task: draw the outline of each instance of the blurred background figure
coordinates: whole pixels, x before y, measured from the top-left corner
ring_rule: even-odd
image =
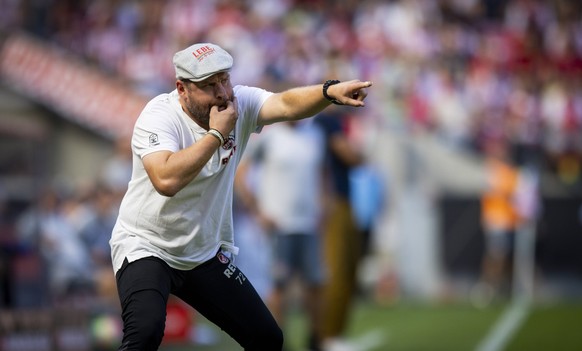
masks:
[[[21,241],[32,247],[37,247],[42,258],[43,266],[47,274],[51,304],[72,303],[72,298],[90,295],[94,286],[94,266],[87,248],[84,244],[80,235],[79,229],[68,216],[71,212],[77,210],[81,203],[73,197],[61,194],[52,189],[48,189],[40,195],[37,205],[31,208],[20,218],[18,226],[18,234]]]
[[[347,347],[342,339],[347,327],[354,297],[357,290],[357,278],[358,264],[361,258],[364,243],[362,233],[359,228],[351,203],[351,194],[350,171],[364,162],[363,156],[348,139],[346,133],[347,115],[342,116],[332,115],[341,113],[336,109],[331,109],[316,116],[315,121],[323,130],[325,135],[326,178],[325,199],[325,217],[323,237],[323,242],[325,269],[327,275],[323,289],[323,308],[320,338],[324,350],[333,350]]]
[[[368,256],[374,254],[374,229],[377,223],[378,217],[385,202],[385,197],[388,197],[385,181],[376,168],[369,164],[364,163],[353,168],[350,172],[350,189],[351,187],[350,201],[354,214],[358,228],[362,234],[361,258],[368,257]]]
[[[256,194],[259,180],[260,166],[255,163],[244,160],[239,166],[235,180],[235,186],[233,218],[234,227],[238,234],[236,243],[240,250],[236,258],[236,264],[244,271],[263,300],[267,301],[273,290],[272,264],[273,246],[271,234],[261,224],[260,218],[257,214],[256,203]],[[249,145],[253,145],[258,136],[250,136]]]
[[[131,178],[132,168],[131,137],[119,137],[114,142],[114,149],[113,153],[106,161],[99,175],[99,179],[103,186],[111,192],[117,197],[116,201],[121,201],[122,195],[127,189],[128,182]]]
[[[94,294],[104,300],[103,304],[106,309],[110,310],[118,306],[114,276],[111,273],[111,252],[109,242],[111,234],[117,216],[118,206],[118,197],[115,191],[104,185],[96,185],[96,186],[89,201],[93,215],[81,229],[79,234],[82,241],[88,252],[89,257],[92,261],[94,273]]]
[[[245,159],[239,167],[237,177],[246,178],[250,169],[257,166],[256,179],[256,190],[250,189],[242,180],[237,182],[240,196],[264,231],[269,236],[273,246],[272,251],[271,274],[273,281],[273,289],[267,298],[268,306],[284,331],[289,310],[297,298],[307,316],[309,340],[305,341],[310,350],[320,350],[317,336],[320,324],[321,300],[320,291],[324,276],[321,247],[321,224],[323,213],[323,196],[322,189],[324,150],[324,141],[322,131],[310,120],[267,126],[249,145]],[[300,284],[299,294],[294,293],[295,282]],[[256,249],[241,255],[256,255]]]
[[[480,281],[474,289],[474,303],[482,307],[487,305],[496,297],[508,297],[515,242],[515,237],[519,219],[516,203],[516,193],[518,184],[519,170],[511,159],[510,151],[504,140],[496,139],[486,141],[485,152],[486,156],[485,165],[487,184],[486,188],[481,199],[481,220],[485,244]]]

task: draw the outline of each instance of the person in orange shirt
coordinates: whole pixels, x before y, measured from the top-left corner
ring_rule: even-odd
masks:
[[[501,293],[510,267],[515,233],[519,218],[514,199],[519,177],[519,172],[516,166],[512,163],[506,142],[498,139],[488,141],[485,151],[485,166],[487,174],[487,184],[481,198],[481,221],[485,242],[485,250],[482,262],[482,270],[479,284],[476,286],[474,298],[476,303],[486,305],[495,297]]]

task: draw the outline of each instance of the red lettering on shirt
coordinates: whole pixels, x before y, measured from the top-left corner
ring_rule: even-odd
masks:
[[[234,154],[236,149],[236,146],[234,146],[231,151],[229,155],[221,160],[222,165],[226,165],[230,160]]]

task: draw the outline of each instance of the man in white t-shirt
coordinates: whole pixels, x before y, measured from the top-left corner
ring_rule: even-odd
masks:
[[[259,88],[231,85],[229,72],[233,64],[233,57],[218,46],[207,42],[193,45],[175,54],[173,60],[177,78],[175,91],[155,97],[147,104],[136,122],[132,138],[133,171],[110,242],[122,312],[124,336],[119,350],[157,350],[163,338],[167,300],[170,294],[180,298],[230,335],[246,350],[281,350],[283,342],[282,332],[259,296],[243,274],[230,260],[230,254],[237,254],[233,236],[232,215],[233,183],[236,169],[251,133],[260,131],[263,126],[277,122],[302,119],[314,115],[333,103],[362,108],[370,82],[355,80],[346,82],[328,81],[324,84],[295,88],[279,93],[271,93]]]
[[[249,212],[264,232],[268,233],[272,243],[272,256],[271,273],[273,284],[267,303],[279,325],[284,331],[289,303],[289,292],[294,278],[300,278],[302,306],[306,314],[309,350],[318,350],[318,328],[320,324],[320,292],[323,281],[323,259],[320,234],[323,211],[323,190],[322,186],[325,150],[325,138],[322,129],[315,124],[313,119],[281,123],[271,126],[251,140],[239,167],[235,181],[235,190],[242,205],[250,204],[250,209],[259,212]],[[256,177],[256,186],[252,188],[240,178],[248,178],[248,172]],[[242,259],[255,253],[241,253]]]

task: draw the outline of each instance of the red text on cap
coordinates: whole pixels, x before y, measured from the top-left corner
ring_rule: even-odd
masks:
[[[207,45],[202,47],[193,52],[194,57],[198,59],[201,59],[202,57],[212,53],[216,50],[215,49],[210,47],[210,46]]]

